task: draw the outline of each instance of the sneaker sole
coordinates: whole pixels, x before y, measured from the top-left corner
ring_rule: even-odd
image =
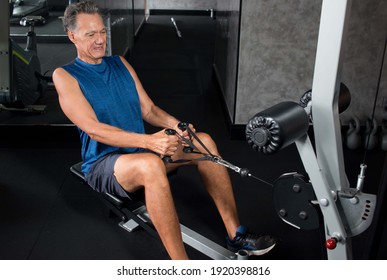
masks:
[[[258,256],[263,255],[267,253],[273,249],[275,247],[276,243],[271,246],[265,249],[261,250],[247,250],[250,256],[251,255]]]

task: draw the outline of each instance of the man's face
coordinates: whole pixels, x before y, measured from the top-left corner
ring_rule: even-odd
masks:
[[[106,48],[106,28],[102,19],[100,15],[96,14],[79,14],[77,17],[77,29],[74,31],[69,31],[68,35],[70,39],[75,45],[78,53],[78,57],[82,60],[88,63],[93,64],[100,63],[102,58],[105,54]]]

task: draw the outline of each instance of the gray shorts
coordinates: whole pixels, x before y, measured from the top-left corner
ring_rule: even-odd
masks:
[[[114,174],[114,166],[116,161],[118,157],[122,155],[118,153],[113,153],[105,156],[97,160],[91,167],[86,177],[86,181],[95,191],[103,193],[108,193],[119,196],[124,197],[128,197],[128,194],[126,192],[118,182]]]

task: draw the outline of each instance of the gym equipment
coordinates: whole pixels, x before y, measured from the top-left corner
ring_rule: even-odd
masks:
[[[140,227],[144,229],[152,236],[159,239],[158,233],[153,226],[146,209],[143,199],[143,191],[140,190],[125,197],[114,195],[107,193],[96,193],[109,210],[121,219],[119,226],[128,232],[132,232]],[[248,258],[248,252],[244,250],[234,253],[185,226],[180,224],[183,241],[186,244],[194,248],[205,255],[213,259],[220,260],[243,260]],[[81,170],[82,162],[78,162],[70,167],[70,171],[75,177],[79,179],[85,184],[87,184],[84,175]],[[171,174],[167,176],[172,176],[175,174]]]
[[[13,22],[17,23],[22,18],[28,16],[41,16],[46,17],[49,13],[49,9],[48,5],[47,0],[14,0],[10,1],[10,7],[12,11],[11,16],[11,22]]]
[[[248,123],[246,127],[246,131],[247,141],[254,150],[266,154],[272,154],[294,142],[294,141],[307,132],[309,125],[309,117],[305,110],[295,102],[284,102],[278,104],[255,115]]]
[[[274,207],[280,218],[285,222],[298,229],[310,230],[319,228],[321,225],[321,212],[315,204],[316,198],[312,185],[300,174],[296,173],[289,173],[281,176],[274,182],[273,191]]]
[[[349,106],[351,101],[351,95],[349,90],[347,86],[343,83],[341,83],[340,86],[340,91],[338,96],[339,100],[338,105],[339,103],[339,113],[341,113],[345,111]],[[310,107],[312,99],[312,89],[310,89],[304,93],[300,99],[300,100],[299,104],[304,108]],[[309,112],[311,120],[312,120],[312,112]]]
[[[360,148],[362,143],[362,139],[360,133],[360,129],[361,129],[360,125],[360,121],[355,115],[349,122],[349,127],[346,133],[346,145],[348,149],[356,150],[356,149]]]
[[[45,112],[46,105],[34,105],[37,100],[43,95],[47,87],[47,83],[52,79],[41,74],[41,68],[39,59],[37,55],[36,34],[34,31],[34,26],[45,21],[44,17],[38,16],[28,16],[24,17],[20,20],[20,24],[24,26],[29,26],[29,30],[27,34],[27,42],[25,50],[9,37],[9,14],[4,11],[9,11],[9,3],[2,1],[0,4],[0,10],[3,14],[0,18],[0,26],[7,27],[0,30],[0,110],[14,111]]]
[[[248,123],[246,127],[246,134],[247,140],[257,152],[275,153],[290,143],[295,143],[314,192],[313,196],[310,186],[299,180],[299,174],[292,177],[284,176],[279,178],[280,187],[279,192],[286,194],[308,192],[303,199],[304,208],[311,209],[308,213],[300,209],[290,212],[296,205],[284,206],[278,210],[279,216],[285,221],[298,228],[313,228],[318,225],[317,218],[318,213],[308,206],[316,205],[321,212],[326,239],[327,259],[352,259],[351,238],[365,231],[371,224],[376,204],[376,195],[363,193],[362,191],[367,165],[361,163],[356,188],[351,188],[346,177],[344,165],[339,114],[339,108],[346,108],[345,101],[340,96],[340,83],[342,43],[344,39],[352,0],[323,0],[313,82],[310,101],[304,102],[304,106],[288,102],[284,102],[255,115]],[[314,148],[306,131],[308,127],[307,120],[312,111],[313,106],[313,125],[315,144]],[[310,225],[305,223],[310,217],[309,213],[313,214]],[[286,120],[290,119],[298,120],[298,125]],[[306,111],[301,113],[300,108]],[[266,119],[265,123],[259,120]]]

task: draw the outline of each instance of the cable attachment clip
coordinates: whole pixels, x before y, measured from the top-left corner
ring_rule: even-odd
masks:
[[[228,162],[229,161],[224,160],[217,156],[214,156],[210,159],[215,163],[224,166],[229,169],[232,170],[241,175],[241,177],[246,177],[250,175],[249,170],[245,168],[241,168]]]
[[[365,176],[365,170],[367,167],[367,165],[363,164],[362,164],[360,166],[360,175],[359,173],[358,178],[356,188],[358,192],[361,192],[363,188]]]

